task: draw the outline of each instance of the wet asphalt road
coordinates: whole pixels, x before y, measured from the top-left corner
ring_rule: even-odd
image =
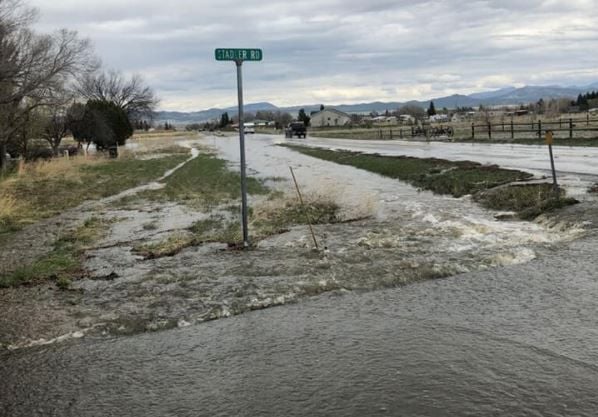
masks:
[[[307,140],[295,139],[291,142],[304,145],[339,149],[343,149],[388,155],[404,155],[424,158],[429,157],[443,158],[451,160],[468,160],[488,164],[496,164],[506,168],[537,171],[542,172],[550,170],[550,161],[547,147],[539,145],[460,143],[412,141],[395,140],[391,141],[369,140],[329,139],[308,137]],[[555,163],[557,172],[561,174],[576,174],[598,176],[598,148],[588,147],[576,147],[554,146]]]

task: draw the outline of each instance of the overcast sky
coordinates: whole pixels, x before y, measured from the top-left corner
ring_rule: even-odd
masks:
[[[512,85],[583,85],[598,81],[598,28],[598,0],[509,0],[487,1],[443,0],[430,1],[396,0],[301,0],[290,1],[234,0],[29,0],[41,12],[37,28],[47,32],[63,27],[75,29],[93,41],[97,52],[106,67],[143,75],[161,98],[160,109],[186,111],[235,105],[236,101],[236,76],[233,62],[215,62],[214,49],[218,47],[263,48],[263,62],[243,64],[246,102],[269,101],[276,105],[355,103],[369,101],[400,101],[431,98],[456,93],[470,93]]]

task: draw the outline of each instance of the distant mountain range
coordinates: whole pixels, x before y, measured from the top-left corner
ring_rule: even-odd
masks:
[[[376,102],[352,104],[331,105],[325,104],[329,108],[333,108],[348,113],[363,113],[391,111],[406,105],[415,105],[426,109],[432,100],[437,109],[446,108],[487,106],[525,104],[543,99],[558,98],[566,98],[575,99],[579,94],[598,89],[598,82],[582,87],[541,86],[507,87],[492,91],[463,95],[456,94],[450,96],[435,98],[425,101],[389,102]],[[225,112],[232,116],[237,114],[237,106],[226,108],[214,108],[193,112],[184,112],[162,111],[157,112],[155,120],[159,123],[166,121],[179,125],[218,119]],[[288,112],[292,114],[297,113],[302,107],[307,113],[319,110],[320,104],[305,105],[288,107],[279,107],[267,102],[245,104],[245,111],[253,113],[259,110]]]

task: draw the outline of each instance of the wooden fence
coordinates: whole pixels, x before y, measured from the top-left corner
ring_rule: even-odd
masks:
[[[598,132],[598,119],[591,119],[588,114],[585,119],[560,119],[557,121],[545,121],[539,120],[521,123],[510,121],[506,122],[478,124],[471,123],[471,138],[474,139],[484,137],[491,139],[495,136],[509,137],[514,140],[517,135],[531,133],[534,137],[543,138],[547,130],[554,133],[563,132],[562,137],[574,138],[576,132]]]

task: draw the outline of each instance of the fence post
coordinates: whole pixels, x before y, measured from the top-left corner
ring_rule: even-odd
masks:
[[[589,126],[589,111],[587,114],[587,121],[586,125]]]
[[[559,127],[561,130],[562,126],[562,120],[563,119],[559,118]]]
[[[502,132],[506,131],[505,130],[505,126],[504,121],[501,122],[502,126]]]
[[[379,129],[379,139],[382,139],[383,138],[382,129]]]
[[[511,139],[514,139],[514,123],[512,119],[510,123],[511,133]]]
[[[490,141],[492,139],[492,135],[491,124],[492,123],[488,122],[488,137]]]
[[[472,134],[472,139],[475,139],[475,126],[473,122],[471,126]]]
[[[540,119],[538,122],[538,134],[540,140],[542,137],[542,123]]]
[[[411,136],[414,137],[415,135],[414,128],[415,127],[411,126]]]
[[[399,130],[399,138],[401,138],[402,140],[403,136],[403,131],[401,127]]]
[[[573,137],[573,125],[572,118],[570,118],[569,121],[569,138],[572,139]]]
[[[390,139],[392,140],[393,139],[392,128],[390,130]]]

